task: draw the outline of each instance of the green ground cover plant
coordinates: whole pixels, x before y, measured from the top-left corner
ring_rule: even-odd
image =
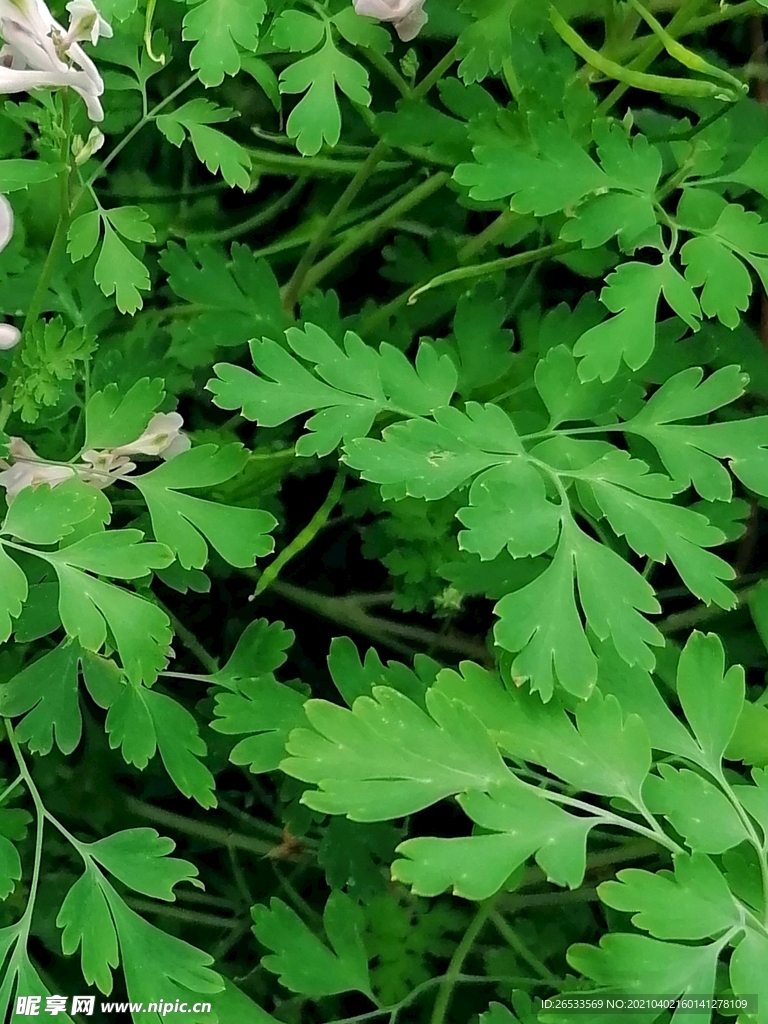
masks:
[[[202,1024],[596,1024],[628,1019],[608,1000],[636,1000],[631,1021],[768,1023],[768,72],[760,0],[106,0],[0,0],[0,718],[0,1017],[156,1023],[170,1016]]]

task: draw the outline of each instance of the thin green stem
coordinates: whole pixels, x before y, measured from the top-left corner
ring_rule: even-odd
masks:
[[[0,795],[0,806],[2,806],[21,782],[23,781],[23,775],[19,774],[14,781],[7,786]]]
[[[353,202],[390,148],[383,140],[379,140],[330,211],[321,227],[305,251],[284,291],[284,307],[291,311],[307,287],[306,280],[315,260],[332,235],[337,225],[347,212]]]
[[[359,1024],[389,1014],[390,1018],[389,1024],[395,1024],[398,1015],[421,996],[441,984],[443,980],[443,976],[436,976],[418,985],[403,999],[395,1005],[345,1018],[332,1020],[328,1024]],[[458,974],[455,979],[456,984],[468,984],[491,985],[504,984],[516,986],[542,986],[543,984],[539,979],[519,976],[499,975],[501,976]]]
[[[404,98],[409,99],[412,97],[413,91],[410,85],[400,73],[388,59],[371,48],[365,47],[360,47],[361,51],[370,64],[399,91]]]
[[[253,600],[262,593],[274,582],[285,565],[308,546],[326,523],[331,513],[340,500],[346,480],[346,475],[344,471],[340,471],[336,476],[325,500],[310,521],[270,564],[263,572],[252,596]]]
[[[353,253],[373,239],[377,233],[401,218],[403,214],[416,207],[442,188],[450,179],[448,172],[438,172],[414,188],[377,217],[363,224],[322,260],[309,270],[304,277],[301,288],[302,293],[314,287],[329,273],[342,263]]]
[[[363,161],[319,156],[313,157],[299,156],[294,153],[277,153],[267,150],[250,147],[248,151],[256,169],[282,175],[311,176],[356,176],[363,171],[370,156]],[[395,172],[408,168],[411,163],[403,161],[377,161],[377,166],[369,171],[366,177],[375,172]]]
[[[219,244],[228,242],[254,231],[271,221],[291,205],[298,197],[306,184],[306,178],[299,178],[286,192],[273,202],[262,208],[250,217],[225,229],[213,231],[193,233],[184,232],[184,237],[188,244]]]
[[[463,965],[472,948],[493,912],[498,898],[498,893],[481,904],[457,947],[450,961],[438,993],[430,1020],[430,1024],[444,1024],[451,998]]]
[[[198,660],[207,670],[212,675],[219,670],[219,662],[208,653],[194,635],[162,602],[158,601],[158,605],[168,615],[175,633],[180,639],[184,645]]]
[[[89,178],[85,185],[92,185],[105,171],[146,125],[150,123],[167,106],[173,102],[199,79],[196,73],[188,77],[185,81],[162,100],[150,111],[148,111],[104,159]],[[72,206],[76,207],[83,193],[82,189]]]
[[[128,811],[144,819],[212,844],[226,848],[230,846],[261,857],[267,856],[275,847],[275,843],[233,832],[228,829],[195,820],[144,802],[132,797],[126,797],[125,806]]]
[[[483,249],[492,244],[521,216],[514,211],[508,209],[503,211],[480,233],[471,239],[459,250],[458,259],[460,264],[470,263]]]
[[[46,810],[39,792],[26,764],[10,720],[6,718],[4,722],[9,741],[19,768],[20,774],[28,788],[34,804],[37,816],[37,821],[33,870],[29,890],[28,902],[20,923],[25,946],[29,933],[40,881]]]
[[[380,138],[352,180],[329,212],[321,228],[306,250],[283,292],[284,307],[291,312],[301,296],[321,278],[312,269],[315,260],[332,235],[335,228],[389,150],[389,145]],[[416,100],[423,98],[455,61],[458,48],[453,48],[411,92],[412,98]],[[346,252],[340,258],[346,258]]]
[[[500,912],[494,911],[491,915],[492,922],[517,957],[525,963],[545,982],[551,985],[554,989],[559,990],[562,984],[562,979],[557,977],[525,944],[514,929],[506,920]]]
[[[415,303],[421,295],[436,288],[459,282],[481,278],[569,252],[579,247],[576,243],[560,241],[533,250],[483,263],[458,268],[439,275],[410,293],[408,305]]]

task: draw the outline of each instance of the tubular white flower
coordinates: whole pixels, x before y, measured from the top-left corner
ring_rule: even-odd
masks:
[[[6,44],[0,52],[0,93],[17,93],[45,87],[71,87],[83,97],[91,120],[103,120],[103,112],[99,98],[104,92],[103,80],[93,62],[77,41],[109,34],[109,27],[91,5],[86,11],[82,6],[87,0],[72,0],[75,9],[69,33],[54,19],[43,0],[0,0],[0,35]]]
[[[0,459],[0,485],[6,489],[6,499],[9,504],[19,492],[27,487],[34,487],[44,484],[54,487],[75,475],[75,470],[68,466],[50,465],[41,460],[30,446],[21,438],[14,437],[10,439],[9,450],[14,460],[12,466]]]
[[[423,9],[425,0],[354,0],[354,8],[359,15],[375,18],[380,21],[392,23],[400,39],[407,42],[415,38],[426,23],[429,18]]]
[[[13,233],[14,220],[12,207],[6,197],[0,193],[0,253],[8,245]],[[0,324],[0,350],[7,350],[12,348],[20,341],[20,332],[10,324]]]
[[[88,41],[94,45],[96,45],[100,37],[111,38],[113,34],[111,27],[99,13],[92,0],[70,0],[66,8],[70,15],[70,23],[65,41],[65,46],[71,45],[71,43]]]
[[[133,442],[113,449],[113,454],[117,456],[130,456],[140,454],[159,457],[167,460],[189,449],[191,445],[189,438],[181,432],[183,421],[182,415],[175,413],[158,413],[153,416],[142,435]]]

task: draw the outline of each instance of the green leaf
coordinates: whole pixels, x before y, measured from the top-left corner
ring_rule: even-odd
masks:
[[[148,473],[131,479],[141,492],[149,510],[156,538],[170,549],[184,569],[201,568],[208,562],[208,543],[230,564],[243,568],[253,566],[257,558],[269,554],[274,548],[274,540],[268,534],[278,523],[271,514],[258,509],[226,506],[180,492],[185,489],[217,486],[237,474],[244,466],[248,455],[238,443],[220,449],[213,445],[202,445],[182,453]]]
[[[323,916],[323,923],[330,947],[310,931],[294,911],[279,899],[271,898],[269,907],[259,906],[253,908],[254,932],[258,940],[274,952],[261,960],[266,969],[278,975],[281,984],[292,991],[316,997],[357,990],[371,997],[367,955],[363,939],[363,913],[347,894],[336,891],[328,897]]]
[[[633,934],[614,933],[603,936],[598,948],[579,944],[571,947],[568,953],[569,963],[610,993],[659,993],[671,998],[692,994],[709,997],[714,993],[716,966],[721,947],[719,943],[701,946],[680,945]]]
[[[746,161],[737,169],[729,173],[726,180],[732,181],[745,186],[761,194],[764,198],[768,198],[768,139],[763,139],[752,149]],[[758,0],[765,6],[762,0]]]
[[[66,547],[64,557],[66,564],[95,574],[130,580],[145,577],[154,569],[167,567],[173,559],[170,550],[163,545],[151,542],[143,542],[143,534],[140,530],[125,529],[91,534]]]
[[[17,849],[5,836],[0,835],[0,900],[4,900],[14,891],[16,884],[22,877],[22,865]]]
[[[331,18],[332,22],[344,39],[353,46],[359,46],[367,48],[381,55],[385,55],[391,51],[393,46],[390,32],[382,25],[372,18],[359,16],[353,6],[347,6]]]
[[[702,776],[688,769],[677,769],[662,763],[658,768],[660,776],[649,775],[646,784],[646,801],[651,811],[663,814],[683,837],[692,849],[706,853],[720,854],[746,840],[748,836],[744,825],[736,810],[723,792]]]
[[[231,364],[217,364],[214,368],[217,376],[206,385],[213,392],[215,405],[225,409],[241,409],[244,416],[264,426],[276,426],[309,411],[320,410],[305,423],[311,433],[300,438],[297,444],[297,453],[303,456],[328,454],[341,443],[368,434],[377,414],[386,410],[403,411],[421,415],[448,403],[455,389],[457,378],[456,369],[448,356],[439,357],[431,345],[421,344],[414,367],[399,350],[386,343],[381,346],[378,353],[350,332],[345,333],[343,349],[323,329],[308,323],[303,329],[289,328],[285,336],[294,356],[278,343],[267,339],[250,344],[254,363],[261,376]],[[310,372],[300,360],[313,364],[315,372]]]
[[[453,332],[459,359],[459,378],[457,388],[464,397],[474,390],[497,381],[510,369],[513,359],[511,351],[514,340],[513,333],[502,329],[506,316],[506,304],[503,299],[498,297],[495,287],[482,283],[470,293],[461,297],[457,305],[453,323]]]
[[[92,857],[111,874],[131,889],[144,895],[171,902],[175,901],[174,887],[181,882],[190,882],[202,889],[202,884],[197,880],[198,870],[191,862],[167,856],[176,848],[173,840],[160,836],[153,828],[134,828],[115,833],[90,844],[81,844],[87,856]]]
[[[324,142],[333,147],[339,142],[341,127],[341,116],[336,93],[337,87],[353,102],[367,107],[371,101],[368,72],[361,64],[341,52],[335,45],[330,31],[326,31],[325,43],[318,51],[286,67],[280,75],[280,92],[289,94],[306,93],[288,116],[286,127],[288,136],[296,141],[297,147],[303,155],[313,156],[318,153]]]
[[[9,718],[25,716],[16,726],[16,735],[20,742],[27,742],[32,753],[49,754],[53,746],[55,733],[56,746],[65,754],[71,754],[80,742],[82,727],[78,688],[80,647],[66,642],[31,663],[0,688],[0,713]]]
[[[658,938],[671,939],[701,940],[718,934],[740,924],[740,906],[734,899],[724,877],[709,857],[699,853],[690,855],[682,853],[674,855],[674,877],[662,872],[655,873],[633,868],[620,870],[617,874],[618,881],[603,882],[597,889],[602,901],[617,910],[633,913],[632,923]]]
[[[148,923],[128,907],[106,880],[102,878],[101,883],[117,931],[128,997],[132,1002],[157,1003],[160,991],[165,1002],[181,1001],[195,1003],[194,993],[209,995],[223,990],[224,985],[220,977],[209,968],[213,958],[182,940],[166,933]],[[151,1013],[144,1011],[140,1024],[161,1024],[163,1013]],[[191,1024],[204,1020],[203,1016],[190,1016]]]
[[[272,25],[271,34],[272,41],[277,48],[283,50],[306,53],[318,47],[325,37],[325,22],[319,18],[300,10],[287,10],[281,12],[275,19]]]
[[[216,806],[214,777],[201,759],[207,752],[206,743],[201,739],[195,718],[183,706],[171,698],[156,691],[144,688],[142,693],[151,718],[161,759],[167,772],[178,789],[185,797],[195,799],[200,806],[207,809]]]
[[[590,492],[617,535],[625,538],[636,553],[662,563],[669,558],[690,590],[708,604],[714,602],[725,608],[735,607],[736,597],[723,582],[735,578],[735,572],[728,563],[705,549],[723,543],[726,536],[699,513],[684,507],[656,500],[656,496],[647,496],[648,491],[662,497],[670,496],[664,477],[632,479],[625,474],[632,465],[623,453],[611,452],[577,475],[588,481]],[[635,492],[643,488],[646,494]]]
[[[108,210],[100,209],[96,214],[98,225],[92,212],[75,219],[69,230],[69,251],[74,261],[87,257],[94,251],[103,230],[103,240],[100,253],[94,268],[94,280],[108,298],[115,294],[117,308],[122,313],[133,314],[144,305],[140,292],[150,290],[150,277],[146,267],[123,242],[120,236],[134,242],[155,241],[154,229],[149,222],[147,213],[138,207],[123,207]]]
[[[9,556],[4,547],[0,543],[0,643],[4,643],[10,636],[14,628],[13,620],[18,618],[21,614],[29,592],[27,577],[17,563]]]
[[[705,755],[704,765],[714,772],[718,773],[722,757],[733,735],[744,704],[745,692],[744,669],[735,665],[725,673],[725,656],[721,641],[717,635],[694,632],[685,645],[678,663],[677,690],[684,712]]]
[[[640,411],[625,424],[625,430],[642,436],[653,444],[672,479],[676,489],[683,490],[692,484],[706,501],[729,501],[732,495],[732,486],[729,472],[712,455],[724,457],[740,454],[747,460],[756,458],[755,450],[751,446],[753,431],[749,421],[731,425],[723,432],[720,425],[682,426],[673,421],[703,417],[734,401],[743,394],[747,380],[738,366],[724,366],[703,380],[704,374],[700,367],[694,366],[673,375],[647,400]],[[718,443],[718,436],[724,433],[726,444]]]
[[[756,997],[759,1012],[755,1018],[763,1024],[765,1000],[768,996],[768,987],[764,966],[768,952],[768,938],[752,929],[748,929],[732,954],[729,966],[730,981],[736,996],[752,995]]]
[[[633,370],[639,369],[651,358],[656,342],[656,310],[662,295],[677,314],[694,330],[698,330],[701,313],[698,302],[692,290],[667,258],[656,265],[635,262],[623,264],[608,277],[606,287],[601,294],[601,301],[616,316],[586,331],[574,346],[574,355],[580,359],[579,376],[587,382],[599,378],[603,382],[611,380],[618,373],[622,360]]]
[[[391,661],[385,666],[374,649],[369,649],[366,653],[364,662],[361,662],[356,645],[347,636],[332,639],[328,661],[328,667],[334,683],[348,706],[352,707],[357,696],[372,696],[373,688],[378,685],[390,686],[423,708],[427,689],[434,681],[440,666],[428,656],[421,654],[415,655],[413,671],[401,662]]]
[[[463,0],[460,9],[472,17],[471,23],[464,28],[459,38],[459,51],[463,58],[459,67],[459,73],[465,82],[482,81],[490,73],[499,74],[503,61],[510,58],[513,52],[513,39],[520,32],[527,34],[537,31],[546,22],[546,11],[521,0]]]
[[[598,820],[590,817],[575,817],[547,801],[544,794],[514,781],[494,787],[487,793],[472,791],[458,797],[461,807],[475,823],[493,833],[453,839],[415,838],[400,844],[397,851],[405,858],[394,862],[392,869],[393,878],[411,886],[415,894],[435,897],[450,887],[455,895],[472,900],[486,899],[498,891],[516,869],[533,855],[551,882],[576,888],[582,883],[586,862],[586,838]]]
[[[463,705],[431,690],[427,696],[428,714],[397,691],[384,687],[374,687],[373,697],[359,697],[350,711],[320,700],[308,700],[304,709],[312,729],[295,729],[287,744],[288,758],[280,765],[285,773],[320,787],[304,794],[303,803],[327,814],[345,814],[354,821],[380,821],[413,813],[447,796],[508,780],[509,774],[486,730]],[[391,721],[398,721],[398,730],[391,729]]]
[[[455,181],[468,187],[471,198],[485,202],[513,196],[511,207],[520,214],[532,213],[537,217],[551,215],[574,205],[589,195],[610,187],[610,179],[571,136],[565,124],[531,122],[535,152],[526,151],[510,137],[494,145],[478,145],[473,150],[476,163],[459,165],[454,173]]]
[[[348,441],[345,447],[344,462],[361,472],[362,478],[384,485],[404,485],[406,493],[413,497],[437,500],[445,497],[479,472],[492,466],[509,461],[509,456],[524,455],[522,442],[512,422],[499,406],[467,402],[464,413],[451,407],[434,410],[434,421],[415,418],[384,429],[381,441],[362,437]]]
[[[278,621],[270,623],[265,619],[258,619],[249,624],[239,638],[232,654],[224,667],[209,677],[209,681],[215,685],[238,693],[241,682],[260,679],[271,675],[287,661],[286,651],[294,643],[295,635],[293,631],[285,628],[284,623]]]
[[[108,449],[126,445],[140,437],[165,396],[163,379],[143,377],[134,383],[125,394],[121,395],[117,384],[111,383],[102,391],[97,391],[91,395],[86,406],[86,435],[83,449]]]
[[[99,873],[90,862],[86,862],[86,871],[67,892],[56,919],[57,926],[62,929],[61,943],[64,956],[70,956],[81,949],[81,969],[87,985],[96,985],[103,994],[110,994],[113,986],[112,972],[120,963],[117,936],[104,893],[99,883]]]
[[[765,282],[768,278],[768,261],[760,258],[768,253],[768,224],[761,221],[758,215],[734,203],[725,207],[711,230],[687,241],[680,251],[681,260],[686,266],[686,278],[694,287],[704,286],[701,298],[702,309],[709,316],[717,316],[724,324],[732,329],[740,323],[740,313],[747,309],[752,291],[752,283],[749,273],[742,260],[751,264]]]
[[[561,510],[547,499],[544,481],[536,468],[523,458],[512,459],[505,465],[491,469],[474,480],[469,492],[470,507],[460,509],[456,516],[468,528],[459,533],[459,546],[464,550],[476,553],[484,560],[492,560],[505,548],[515,558],[538,555],[548,551],[557,541],[560,532]]]
[[[39,185],[51,180],[59,173],[59,166],[54,163],[49,163],[39,159],[25,158],[27,159],[0,159],[0,195],[21,190],[25,190],[31,185]]]
[[[235,765],[248,765],[252,772],[257,773],[275,770],[284,758],[287,739],[291,730],[306,724],[304,710],[305,696],[267,676],[259,679],[239,680],[238,693],[216,694],[214,713],[217,717],[211,723],[211,729],[227,735],[251,734],[235,745],[228,757]]]
[[[108,624],[127,675],[131,680],[153,682],[167,662],[167,650],[173,636],[168,618],[157,606],[138,596],[81,572],[66,562],[67,549],[47,556],[54,566],[60,585],[59,608],[62,623],[68,635],[78,639],[84,648],[97,653],[105,643]]]
[[[170,242],[160,259],[161,266],[169,274],[168,283],[175,294],[194,306],[194,317],[182,318],[172,329],[173,338],[172,353],[184,366],[209,368],[218,347],[240,347],[254,337],[280,337],[287,322],[275,276],[265,260],[257,259],[247,246],[237,243],[232,246],[230,260],[219,250],[205,245],[196,252],[195,260],[176,243]]]
[[[73,478],[52,488],[46,484],[40,486],[24,488],[16,497],[9,509],[2,526],[2,533],[31,544],[40,545],[54,544],[73,533],[75,527],[90,518],[96,508],[98,497],[92,489]]]
[[[229,186],[239,186],[244,192],[249,189],[251,182],[251,158],[245,148],[222,132],[211,128],[210,124],[228,121],[233,115],[233,110],[222,108],[203,98],[197,98],[186,103],[172,113],[159,115],[156,120],[157,126],[173,145],[181,146],[188,133],[198,158],[212,174],[220,173]]]
[[[223,82],[225,75],[236,75],[241,69],[241,47],[247,51],[255,52],[259,43],[258,29],[266,14],[267,8],[263,0],[186,0],[192,9],[184,16],[182,39],[195,42],[190,55],[190,65],[193,70],[199,70],[200,79],[206,87],[217,86]]]

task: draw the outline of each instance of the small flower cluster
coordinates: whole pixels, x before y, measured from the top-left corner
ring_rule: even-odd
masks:
[[[429,19],[423,9],[425,0],[354,0],[354,8],[359,15],[374,18],[380,21],[392,23],[400,39],[407,42],[415,38]]]
[[[17,437],[10,438],[9,453],[13,460],[12,464],[0,459],[0,485],[6,489],[6,496],[9,504],[23,488],[46,484],[53,488],[66,480],[76,477],[100,490],[135,471],[136,465],[130,458],[136,455],[154,456],[167,460],[189,449],[192,442],[181,430],[184,421],[178,413],[156,413],[143,432],[134,442],[111,449],[85,451],[78,464],[59,464],[47,462],[39,457],[27,442]]]
[[[67,7],[71,19],[67,31],[53,18],[43,0],[0,0],[0,37],[4,43],[0,51],[0,94],[24,92],[39,88],[70,87],[82,97],[92,121],[102,121],[103,113],[100,98],[104,91],[104,83],[94,63],[79,44],[86,41],[95,44],[101,36],[111,37],[112,31],[107,22],[102,18],[91,0],[71,0]]]

